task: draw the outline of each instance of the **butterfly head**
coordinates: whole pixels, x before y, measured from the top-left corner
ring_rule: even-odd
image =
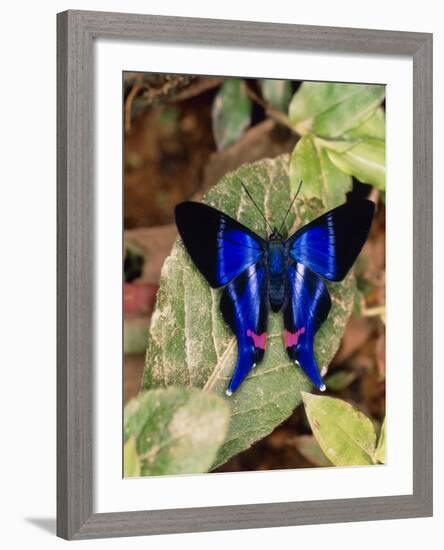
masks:
[[[279,241],[283,241],[283,239],[282,235],[276,227],[274,227],[272,232],[269,238],[270,241],[275,241],[273,242]]]

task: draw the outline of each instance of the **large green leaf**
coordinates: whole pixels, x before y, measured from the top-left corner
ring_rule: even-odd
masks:
[[[225,80],[214,100],[212,108],[212,116],[213,132],[218,150],[224,149],[238,140],[244,131],[251,124],[251,115],[252,105],[250,100],[245,91],[245,82],[240,79],[232,79]]]
[[[260,85],[263,97],[271,106],[281,111],[286,111],[290,102],[292,93],[292,88],[291,81],[287,80],[269,79],[260,79]]]
[[[215,459],[217,451],[224,440],[227,432],[230,414],[230,406],[213,393],[208,393],[192,388],[169,387],[171,388],[153,390],[142,393],[125,407],[124,420],[124,469],[125,475],[134,476],[185,474],[207,472]]]
[[[284,348],[282,314],[269,314],[268,343],[265,360],[254,369],[236,392],[229,399],[224,394],[235,364],[237,351],[235,338],[223,321],[219,308],[221,290],[212,290],[195,267],[184,248],[182,242],[178,240],[163,267],[156,308],[152,316],[144,377],[144,388],[163,387],[171,385],[196,386],[215,393],[228,400],[232,408],[230,426],[226,441],[219,453],[214,465],[219,465],[265,436],[290,415],[301,400],[300,391],[310,389],[310,384],[300,369],[290,362]],[[292,197],[288,176],[289,156],[284,155],[273,160],[268,159],[242,166],[237,172],[228,174],[205,196],[204,201],[233,217],[264,237],[264,222],[240,185],[239,177],[244,182],[272,225],[280,225]],[[343,283],[329,284],[332,301],[332,311],[315,338],[315,350],[321,368],[325,369],[338,348],[347,320],[353,307],[355,287],[354,277],[351,273]],[[285,223],[291,233],[321,213],[322,207],[320,200],[298,198]]]
[[[341,136],[345,132],[362,123],[373,114],[385,96],[385,87],[381,85],[374,85],[310,82],[304,82],[292,98],[289,109],[289,120],[299,134],[314,133],[323,137],[333,138]]]
[[[324,453],[333,464],[339,466],[365,465],[374,463],[373,459],[376,443],[376,433],[372,422],[366,415],[348,403],[339,399],[311,394],[305,392],[302,394],[307,416],[314,435]]]
[[[385,190],[385,141],[372,138],[364,138],[351,144],[341,153],[332,149],[335,147],[327,148],[329,158],[336,167],[344,173],[356,177],[360,182],[371,184],[381,190]]]
[[[291,155],[290,176],[291,187],[293,192],[296,192],[300,182],[303,182],[300,193],[300,195],[309,199],[315,197],[321,199],[323,204],[326,209],[331,209],[345,202],[347,192],[351,190],[352,186],[352,178],[338,169],[330,160],[326,150],[322,147],[318,146],[314,137],[310,135],[306,135],[299,140]]]

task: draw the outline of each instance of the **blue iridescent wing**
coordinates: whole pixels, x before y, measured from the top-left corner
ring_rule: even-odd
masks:
[[[267,275],[264,257],[265,241],[250,230],[229,216],[211,207],[198,203],[186,202],[178,205],[175,212],[177,226],[185,246],[193,261],[210,285],[215,288],[225,286],[221,299],[220,308],[224,319],[236,336],[238,345],[238,355],[236,365],[227,392],[229,394],[236,390],[255,364],[263,359],[266,343],[266,329],[268,309],[267,288]]]
[[[303,227],[287,240],[286,247],[289,263],[287,273],[287,301],[284,309],[285,343],[289,357],[300,365],[315,386],[322,390],[325,389],[316,361],[313,349],[313,342],[315,334],[327,317],[331,306],[329,294],[322,277],[332,281],[341,281],[351,268],[368,236],[374,212],[374,204],[367,200],[359,200],[344,204],[330,211]]]
[[[193,261],[210,285],[214,288],[226,285],[234,278],[263,257],[265,241],[246,227],[224,213],[202,203],[190,202],[183,202],[176,206],[175,213],[177,227],[187,250]]]
[[[356,200],[344,204],[330,211],[301,228],[287,242],[287,247],[290,258],[303,264],[311,270],[325,278],[332,281],[341,281],[345,277],[355,261],[368,236],[374,212],[374,204],[367,200]]]
[[[236,336],[238,347],[238,355],[236,365],[227,392],[229,396],[237,389],[253,367],[263,359],[266,347],[268,310],[267,287],[267,272],[263,261],[252,265],[232,280],[225,288],[222,295],[220,307],[224,319]]]
[[[284,309],[284,339],[287,352],[291,360],[300,365],[303,370],[315,386],[321,390],[325,389],[317,364],[313,348],[314,336],[327,317],[331,307],[330,297],[324,281],[317,275],[301,263],[291,262],[287,270],[287,299]]]

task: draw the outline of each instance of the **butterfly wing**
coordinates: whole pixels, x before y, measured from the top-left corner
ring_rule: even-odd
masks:
[[[300,365],[315,386],[322,390],[325,389],[316,361],[313,349],[313,342],[315,334],[327,317],[331,306],[329,294],[322,277],[332,281],[341,281],[351,268],[368,236],[374,212],[374,204],[367,200],[358,200],[340,206],[328,212],[300,229],[286,243],[289,262],[287,273],[287,302],[284,308],[285,343],[289,357]]]
[[[267,290],[267,276],[264,258],[265,241],[250,230],[229,216],[207,205],[191,202],[185,202],[178,205],[175,212],[177,227],[187,250],[195,264],[211,286],[215,288],[225,286],[221,299],[220,308],[224,319],[236,336],[238,345],[238,355],[234,372],[227,391],[229,395],[236,390],[255,364],[263,359],[266,343],[266,329],[268,309]]]
[[[195,264],[211,286],[215,288],[226,285],[234,278],[263,257],[264,251],[264,240],[246,227],[227,215],[209,206],[194,202],[183,202],[176,206],[175,213],[177,227],[187,250]]]
[[[332,281],[341,281],[345,277],[355,261],[368,236],[374,212],[374,203],[368,200],[356,200],[342,205],[326,213],[303,227],[287,240],[287,245],[290,258],[303,264],[311,270],[325,278]]]
[[[327,317],[331,307],[330,297],[324,281],[317,275],[301,263],[291,262],[287,270],[287,286],[288,290],[286,303],[284,307],[284,337],[286,349],[291,360],[298,363],[316,387],[322,390],[325,389],[317,364],[313,348],[313,343],[315,334]]]
[[[266,346],[268,309],[267,290],[267,276],[266,267],[262,261],[252,265],[232,280],[225,288],[222,295],[220,307],[224,319],[236,336],[238,347],[238,356],[234,371],[226,394],[231,395],[239,386],[254,366],[263,359]]]

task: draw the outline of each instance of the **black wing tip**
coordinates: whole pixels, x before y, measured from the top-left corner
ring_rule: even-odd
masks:
[[[371,226],[375,212],[376,206],[374,202],[368,199],[355,199],[347,202],[338,208],[338,210],[342,208],[344,213],[348,210],[352,216],[347,216],[350,223],[354,224],[359,220],[361,226],[365,231],[365,238],[366,238]]]
[[[204,204],[193,201],[184,201],[177,204],[174,211],[176,216],[186,212],[186,211],[190,211],[196,208],[196,207],[203,206],[203,205]]]
[[[371,200],[366,198],[360,198],[354,199],[352,198],[338,207],[338,209],[344,208],[348,208],[352,207],[356,211],[358,211],[363,214],[367,213],[369,215],[373,215],[376,207],[375,203]]]
[[[366,220],[367,226],[367,232],[366,239],[369,233],[374,216],[376,208],[376,204],[372,201],[367,199],[363,199],[360,208],[360,216]]]
[[[375,211],[376,205],[372,200],[368,199],[361,199],[357,202],[361,203],[362,210],[367,212],[372,215],[373,215]]]

